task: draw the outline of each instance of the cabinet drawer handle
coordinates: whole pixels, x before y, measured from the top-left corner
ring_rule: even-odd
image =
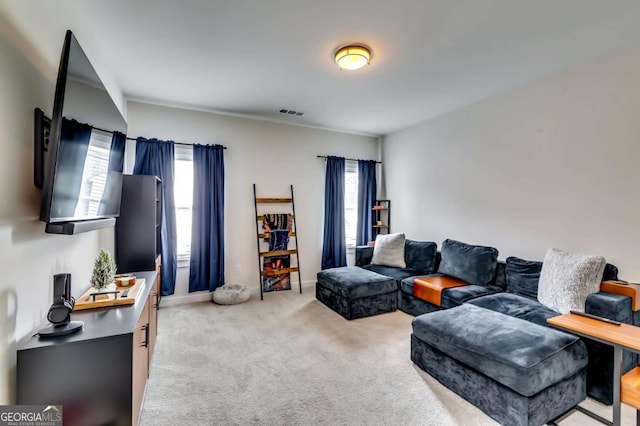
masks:
[[[145,332],[145,338],[144,342],[139,346],[144,347],[148,347],[149,341],[149,324],[146,324],[142,326],[142,328]]]
[[[158,310],[159,308],[159,293],[155,292],[157,293],[154,293],[155,299],[155,306],[154,304],[153,308]]]

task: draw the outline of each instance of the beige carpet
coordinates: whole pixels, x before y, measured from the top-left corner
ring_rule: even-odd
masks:
[[[314,299],[314,288],[306,288],[302,296],[295,291],[266,295],[264,302],[254,295],[245,305],[219,306],[208,302],[163,308],[159,312],[159,335],[148,384],[142,419],[144,425],[329,425],[493,425],[494,421],[414,366],[409,357],[409,341],[412,317],[401,311],[353,321],[347,321]],[[561,424],[585,426],[599,424],[577,412]],[[588,407],[606,413],[611,410],[590,402]],[[624,424],[631,424],[634,414],[626,409]]]

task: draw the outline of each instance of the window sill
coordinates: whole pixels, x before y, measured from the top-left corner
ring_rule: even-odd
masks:
[[[188,255],[178,255],[177,258],[177,268],[189,268],[190,264],[190,256]]]

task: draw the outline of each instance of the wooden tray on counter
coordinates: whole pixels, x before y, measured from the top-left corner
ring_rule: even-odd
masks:
[[[73,311],[77,311],[105,307],[133,305],[136,301],[138,295],[145,284],[145,279],[136,279],[136,283],[134,285],[125,287],[115,287],[118,292],[117,298],[115,294],[109,294],[105,295],[100,298],[96,297],[95,302],[90,294],[97,292],[92,286],[81,296],[76,301]],[[130,291],[126,297],[121,297],[122,292],[128,289]]]

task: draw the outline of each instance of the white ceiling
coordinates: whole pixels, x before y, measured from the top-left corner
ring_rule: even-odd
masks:
[[[382,135],[475,102],[548,75],[565,70],[630,47],[640,45],[640,1],[634,0],[259,0],[208,1],[108,0],[72,1],[0,0],[0,15],[13,26],[51,69],[56,70],[65,29],[72,29],[108,87],[116,86],[129,98],[374,135]],[[350,42],[365,43],[374,49],[371,65],[359,71],[340,71],[332,61],[332,52],[338,45]],[[303,117],[286,117],[276,111],[282,107],[306,113]]]

